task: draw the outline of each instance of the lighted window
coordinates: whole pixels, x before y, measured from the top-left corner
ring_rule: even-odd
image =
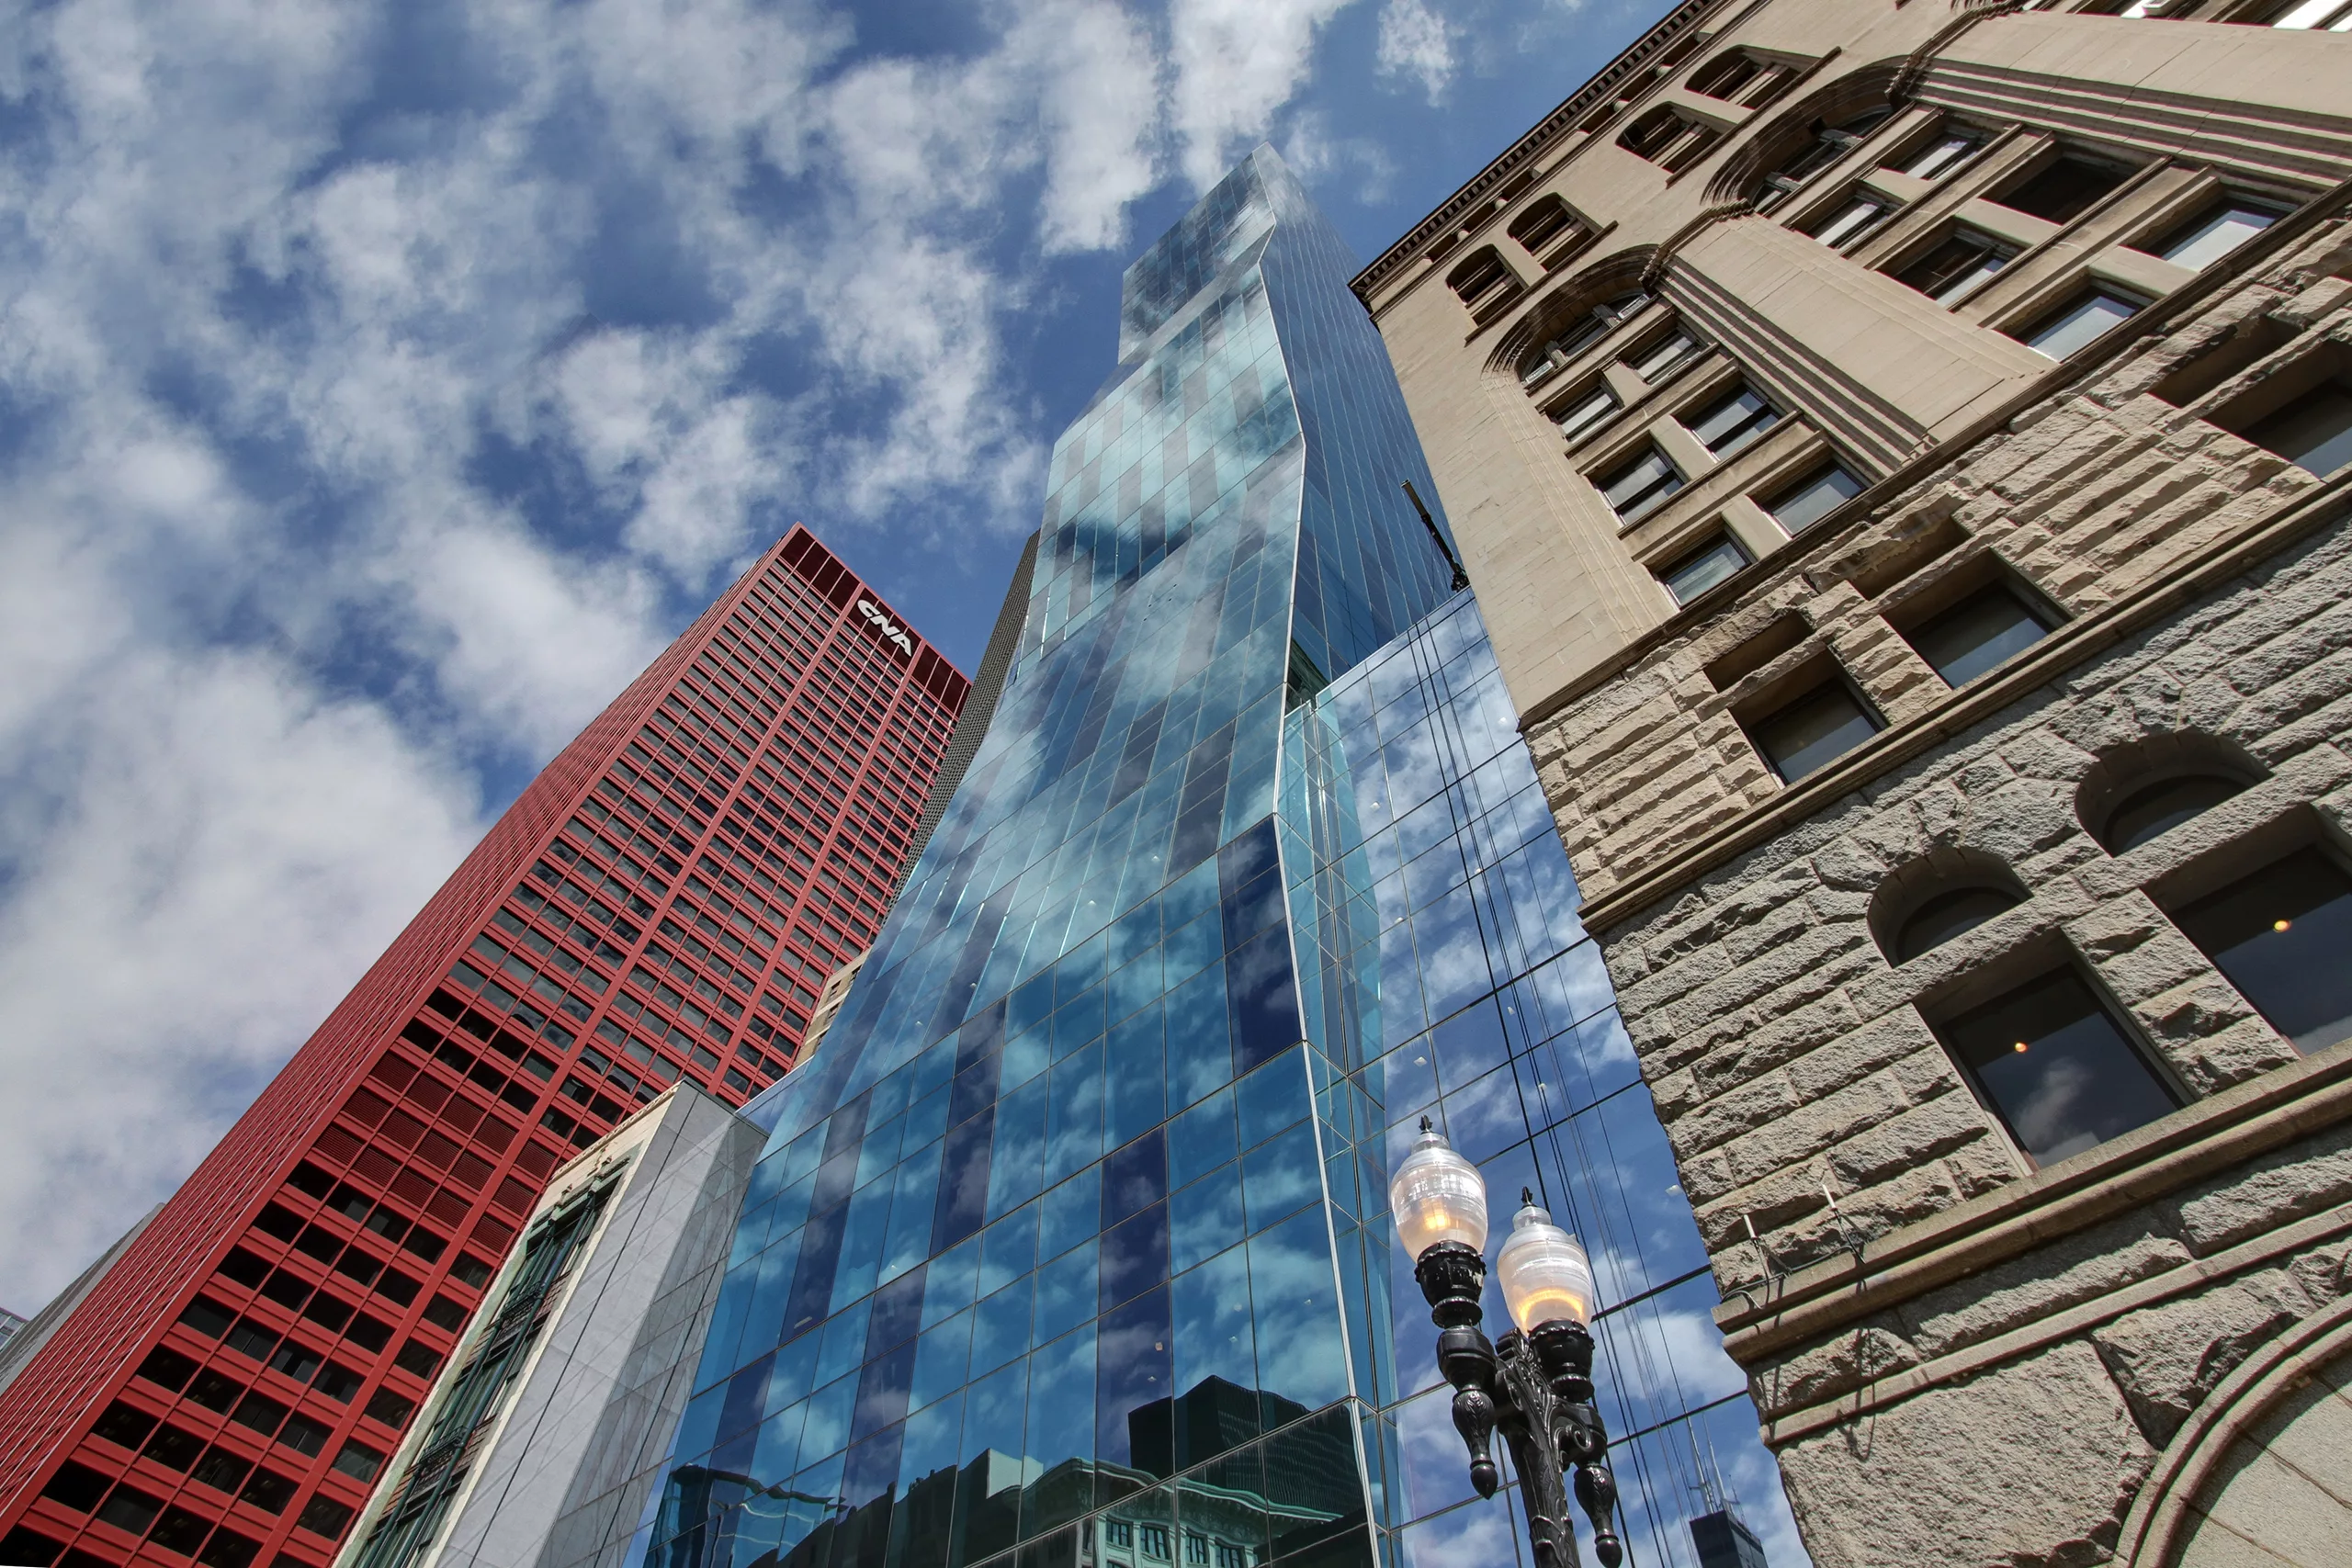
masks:
[[[1781,415],[1761,395],[1743,383],[1737,383],[1694,415],[1684,418],[1685,426],[1715,457],[1728,457],[1778,423]]]
[[[1864,488],[1861,480],[1834,461],[1813,470],[1760,503],[1792,536],[1805,530]]]
[[[2083,291],[2018,335],[2030,347],[2052,359],[2064,359],[2085,347],[2144,308],[2145,301],[2109,288],[2095,288]]]
[[[2079,975],[2070,967],[2051,972],[1942,1025],[1940,1032],[1956,1060],[2026,1153],[2041,1164],[2060,1160],[2135,1129],[2176,1109],[2174,1098],[2115,1019]]]
[[[2149,841],[2243,792],[2245,786],[2240,781],[2217,773],[2187,773],[2158,780],[2124,796],[2108,815],[2098,837],[2110,854],[2120,855]]]
[[[2340,374],[2329,381],[2322,382],[2285,407],[2245,429],[2245,438],[2276,453],[2314,475],[2327,477],[2352,464],[2352,375]]]
[[[1986,672],[2049,634],[2051,624],[2007,584],[1996,582],[1980,589],[1905,633],[1908,641],[1951,686],[1957,688]]]
[[[1650,512],[1685,486],[1685,479],[1661,450],[1652,445],[1623,465],[1595,481],[1605,498],[1622,520],[1630,523]]]
[[[1947,306],[1955,305],[2005,267],[2017,253],[1984,235],[1965,230],[1955,232],[1895,274],[1898,280]]]
[[[1657,575],[1679,604],[1685,604],[1749,565],[1750,558],[1736,540],[1724,534],[1678,558]]]
[[[1997,917],[2023,901],[2010,890],[1990,886],[1967,886],[1941,893],[1929,899],[1904,921],[1894,941],[1894,962],[1903,963],[1942,945]]]
[[[1556,424],[1566,438],[1574,441],[1604,424],[1622,410],[1622,406],[1614,393],[1605,387],[1596,387],[1581,397],[1571,401],[1564,411],[1555,416]]]
[[[2188,269],[2202,269],[2236,250],[2277,221],[2281,214],[2273,208],[2238,198],[2228,198],[2163,235],[2147,248],[2164,259]]]
[[[1832,678],[1748,725],[1748,732],[1758,750],[1785,783],[1795,783],[1862,743],[1883,724],[1842,680]]]
[[[1845,249],[1876,230],[1893,210],[1886,203],[1873,197],[1864,195],[1854,197],[1834,211],[1830,217],[1813,231],[1813,237],[1822,243],[1834,249]]]
[[[2352,880],[2332,854],[2307,847],[2175,912],[2175,921],[2277,1030],[2307,1054],[2352,1037]]]

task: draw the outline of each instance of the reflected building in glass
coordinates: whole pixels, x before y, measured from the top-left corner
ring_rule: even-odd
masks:
[[[1400,486],[1434,494],[1379,338],[1348,290],[1351,258],[1274,153],[1261,148],[1127,271],[1118,370],[1056,446],[1023,639],[989,730],[820,1053],[749,1111],[773,1129],[751,1185],[690,1404],[629,1556],[648,1568],[913,1568],[1507,1562],[1524,1549],[1509,1499],[1474,1500],[1432,1359],[1435,1335],[1384,1214],[1386,1174],[1419,1115],[1434,1115],[1502,1193],[1532,1187],[1591,1246],[1603,1293],[1601,1377],[1635,1562],[1695,1562],[1687,1518],[1716,1510],[1724,1472],[1744,1483],[1768,1540],[1786,1517],[1741,1380],[1718,1348],[1703,1254],[1598,960],[1574,923],[1575,891],[1475,606]]]

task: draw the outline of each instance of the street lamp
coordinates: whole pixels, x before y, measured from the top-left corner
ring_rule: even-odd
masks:
[[[1453,1418],[1469,1450],[1471,1483],[1482,1497],[1492,1497],[1499,1482],[1489,1442],[1498,1427],[1510,1448],[1538,1568],[1567,1568],[1577,1561],[1564,1477],[1573,1465],[1575,1497],[1591,1523],[1597,1556],[1604,1568],[1618,1568],[1623,1550],[1612,1524],[1616,1488],[1605,1461],[1607,1433],[1593,1403],[1591,1317],[1595,1293],[1589,1258],[1576,1238],[1555,1224],[1529,1190],[1496,1259],[1497,1274],[1516,1329],[1493,1345],[1480,1327],[1487,1216],[1484,1178],[1423,1117],[1420,1135],[1391,1180],[1390,1196],[1396,1228],[1439,1330],[1438,1367],[1453,1389]]]

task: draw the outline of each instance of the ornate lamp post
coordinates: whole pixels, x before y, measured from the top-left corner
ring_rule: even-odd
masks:
[[[1495,1263],[1515,1330],[1495,1345],[1480,1328],[1487,1215],[1484,1178],[1423,1118],[1420,1136],[1391,1182],[1392,1214],[1440,1333],[1437,1361],[1453,1392],[1453,1418],[1469,1450],[1471,1481],[1482,1498],[1494,1495],[1499,1477],[1490,1452],[1491,1435],[1500,1427],[1518,1472],[1537,1568],[1568,1568],[1577,1561],[1564,1477],[1573,1466],[1575,1497],[1591,1523],[1596,1552],[1604,1568],[1618,1568],[1623,1547],[1613,1528],[1616,1485],[1605,1461],[1607,1433],[1593,1403],[1591,1316],[1595,1293],[1589,1258],[1577,1239],[1555,1224],[1528,1191]]]

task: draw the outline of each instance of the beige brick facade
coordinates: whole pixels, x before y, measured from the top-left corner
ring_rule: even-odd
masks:
[[[2183,931],[2182,909],[2284,853],[2352,850],[2352,470],[2282,455],[2279,411],[2316,408],[2352,371],[2352,41],[2291,7],[2174,4],[2171,17],[1775,0],[1683,7],[1358,278],[1396,359],[1725,1299],[1717,1321],[1744,1367],[1808,1544],[1822,1564],[2352,1563],[2352,1040],[2299,1051]],[[2060,970],[2081,976],[2177,1109],[2041,1161],[1951,1045],[1951,1021]],[[2042,626],[2032,643],[1952,685],[1923,652],[1923,627],[1997,583]],[[2106,813],[2143,782],[2204,768],[2243,791],[2120,853],[2101,846]],[[1866,739],[1798,773],[1765,737],[1796,699],[1836,689],[1869,721]],[[2015,906],[1921,953],[1900,949],[1905,922],[1941,888],[2011,888]],[[2226,254],[2177,238],[2220,201],[2246,201],[2277,220]],[[1784,497],[1832,461],[1846,498],[1804,516]],[[2114,324],[2084,336],[2052,325],[2095,294]],[[1712,584],[1677,570],[1712,547],[1728,572]],[[1967,288],[1942,284],[1943,257],[1980,272]]]

